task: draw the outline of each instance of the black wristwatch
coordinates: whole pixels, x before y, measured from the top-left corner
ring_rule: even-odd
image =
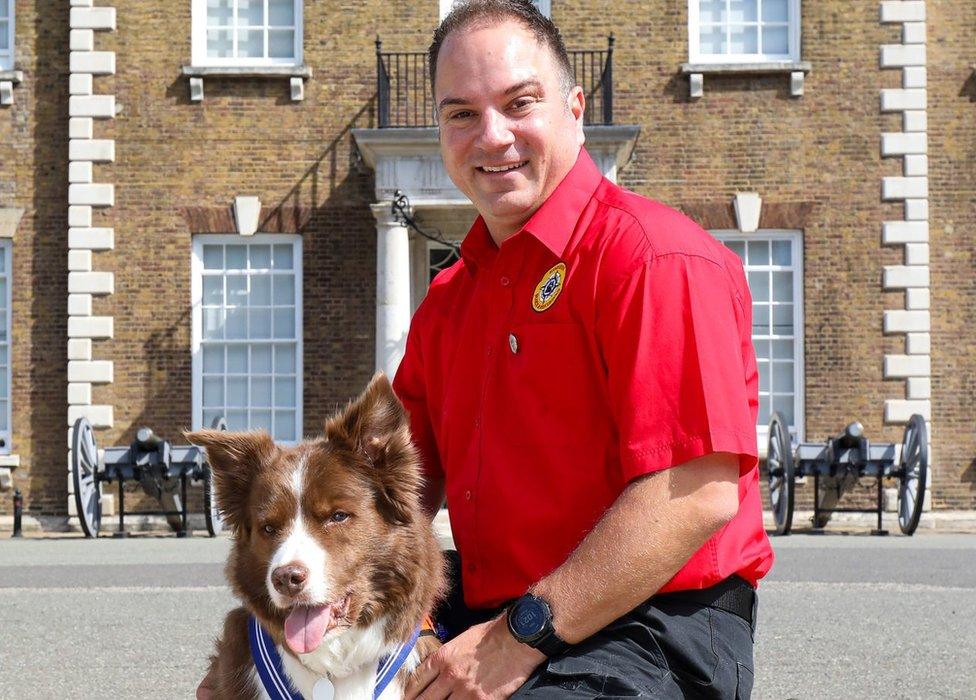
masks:
[[[543,598],[527,594],[519,598],[507,609],[507,622],[509,630],[518,641],[539,650],[548,657],[558,655],[567,649],[569,645],[556,634],[552,622],[552,612],[547,602]]]

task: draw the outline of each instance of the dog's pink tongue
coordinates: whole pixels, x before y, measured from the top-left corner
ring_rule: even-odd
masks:
[[[329,624],[332,620],[334,610],[331,604],[311,607],[294,607],[284,623],[285,641],[292,651],[299,654],[309,653],[315,650],[320,644]]]

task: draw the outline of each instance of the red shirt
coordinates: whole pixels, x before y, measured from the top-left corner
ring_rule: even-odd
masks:
[[[763,528],[757,466],[756,429],[758,375],[751,337],[751,299],[739,258],[679,212],[629,192],[604,179],[585,150],[572,170],[521,230],[497,248],[480,216],[462,243],[460,261],[437,276],[414,317],[394,388],[410,412],[412,433],[428,473],[445,478],[453,536],[464,563],[463,580],[467,605],[490,608],[520,595],[563,562],[632,479],[718,451],[740,455],[739,513],[698,551],[660,591],[705,588],[736,572],[754,585],[771,567],[773,554]]]

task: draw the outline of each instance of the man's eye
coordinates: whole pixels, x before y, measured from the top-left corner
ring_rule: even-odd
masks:
[[[471,111],[460,111],[452,113],[449,118],[451,120],[459,120],[467,118],[471,116]]]
[[[512,103],[512,108],[515,110],[522,110],[530,106],[534,102],[528,98],[520,99]]]
[[[329,518],[330,522],[339,523],[343,522],[349,518],[351,514],[341,511],[337,511]]]

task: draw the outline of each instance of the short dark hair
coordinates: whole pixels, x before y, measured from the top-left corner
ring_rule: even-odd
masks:
[[[428,50],[428,62],[432,92],[435,81],[437,60],[442,44],[449,34],[465,29],[474,24],[491,24],[508,19],[516,20],[532,33],[539,43],[549,48],[560,73],[560,84],[567,95],[576,83],[574,73],[560,32],[551,20],[540,12],[530,0],[468,0],[456,4],[435,30],[432,42]]]

